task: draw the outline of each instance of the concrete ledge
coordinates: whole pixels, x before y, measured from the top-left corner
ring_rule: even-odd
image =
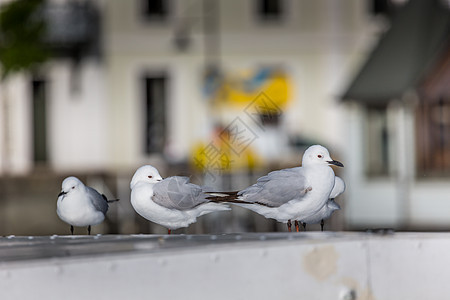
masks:
[[[218,235],[179,235],[169,236],[147,235],[69,236],[35,237],[0,237],[0,299],[225,299],[448,299],[450,288],[448,284],[450,255],[450,233],[401,233],[381,235],[364,233],[350,233],[308,232],[302,233],[236,234]]]

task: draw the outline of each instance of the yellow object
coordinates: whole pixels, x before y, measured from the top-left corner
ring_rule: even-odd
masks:
[[[288,77],[285,72],[278,70],[274,70],[263,82],[257,89],[247,91],[243,84],[248,78],[225,78],[215,94],[213,102],[220,106],[233,106],[233,108],[242,108],[252,104],[261,107],[266,107],[269,105],[268,109],[275,110],[283,110],[290,101],[292,88]],[[268,98],[271,101],[267,101]]]
[[[251,145],[240,153],[236,153],[224,142],[220,145],[216,145],[212,142],[208,144],[198,143],[193,149],[191,157],[191,165],[199,171],[208,172],[208,171],[221,172],[226,172],[243,169],[245,170],[252,169],[261,165],[262,161],[257,156],[255,152],[251,149]]]
[[[284,70],[275,68],[262,68],[253,72],[241,73],[237,76],[216,77],[212,75],[205,80],[205,90],[209,90],[208,95],[215,113],[232,110],[243,110],[249,115],[280,114],[288,105],[291,99],[292,87],[288,76]],[[212,136],[212,140],[209,144],[202,142],[198,143],[192,151],[191,160],[191,165],[198,170],[205,172],[211,171],[224,172],[242,169],[247,170],[262,166],[263,162],[252,148],[252,140],[247,140],[249,144],[245,144],[245,140],[234,137],[234,132],[226,132],[227,124],[220,124],[224,129],[219,128]]]

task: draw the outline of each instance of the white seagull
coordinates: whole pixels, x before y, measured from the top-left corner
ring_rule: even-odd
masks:
[[[207,195],[200,186],[190,183],[188,177],[174,176],[163,179],[160,175],[157,169],[149,165],[145,165],[136,170],[130,184],[131,192],[131,203],[136,212],[147,220],[160,224],[168,229],[168,235],[173,230],[183,227],[187,227],[192,223],[196,222],[197,217],[216,211],[231,210],[227,205],[211,202],[206,199]]]
[[[315,214],[307,217],[301,220],[304,229],[306,229],[306,224],[315,224],[320,222],[321,226],[321,231],[323,231],[324,225],[324,220],[329,218],[334,211],[340,209],[339,204],[334,201],[335,198],[344,192],[346,187],[344,181],[340,177],[336,176],[335,179],[335,183],[329,197],[330,197],[326,204]],[[298,225],[297,230],[298,232]]]
[[[207,197],[211,200],[226,201],[252,210],[268,218],[273,218],[280,222],[287,223],[289,232],[292,225],[291,220],[300,220],[317,213],[327,203],[334,185],[335,175],[330,165],[343,167],[343,164],[331,158],[328,151],[325,147],[318,145],[313,145],[306,150],[302,159],[302,166],[270,172],[268,175],[259,178],[256,184],[238,192],[219,192],[224,196]],[[298,221],[296,221],[296,225],[298,228]]]
[[[102,222],[108,209],[108,203],[118,201],[118,199],[112,200],[108,200],[105,195],[101,194],[94,189],[88,186],[85,186],[77,177],[70,176],[63,180],[62,185],[62,190],[58,196],[56,212],[60,219],[69,224],[72,236],[75,228],[72,226],[83,227],[88,226],[88,235],[91,231],[91,226],[96,225]]]

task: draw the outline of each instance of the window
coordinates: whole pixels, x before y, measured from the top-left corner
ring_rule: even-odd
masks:
[[[256,5],[257,15],[260,20],[265,21],[281,21],[284,12],[283,1],[281,0],[257,0]]]
[[[392,16],[396,11],[399,8],[407,2],[407,0],[370,0],[371,3],[370,8],[372,14],[375,15],[381,15]]]
[[[169,0],[140,0],[141,2],[141,7],[143,16],[144,15],[145,19],[152,21],[163,21],[167,19],[169,12]]]
[[[389,1],[387,0],[372,0],[372,4],[371,11],[374,15],[383,14],[388,14],[388,13],[390,9]]]
[[[440,100],[433,102],[424,102],[419,105],[416,114],[416,129],[417,151],[417,164],[419,176],[428,175],[450,175],[450,99],[441,98]]]
[[[367,148],[365,157],[367,174],[371,176],[381,176],[388,175],[389,171],[389,144],[388,127],[387,108],[375,107],[368,107],[367,110],[366,127],[365,138],[367,139],[365,144]]]
[[[144,79],[144,87],[145,91],[144,95],[145,111],[145,153],[149,154],[156,153],[162,153],[164,149],[166,132],[166,99],[167,95],[166,90],[166,82],[167,80],[165,76],[151,77],[146,76]]]
[[[31,82],[31,89],[33,113],[33,151],[34,161],[40,163],[45,163],[47,160],[47,143],[46,108],[46,80],[38,80],[36,79]]]

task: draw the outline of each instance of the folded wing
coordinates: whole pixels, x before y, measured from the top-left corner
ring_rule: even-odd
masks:
[[[165,179],[155,184],[153,188],[154,195],[153,195],[152,199],[156,204],[171,209],[184,210],[188,210],[193,208],[208,201],[200,186],[190,183],[188,177],[174,176]]]
[[[272,207],[278,207],[294,199],[300,200],[310,189],[307,180],[301,167],[285,169],[271,172],[267,175],[262,177],[257,180],[257,183],[239,192],[238,195],[243,202],[256,203]]]
[[[108,203],[106,199],[98,192],[94,189],[88,186],[86,186],[89,198],[90,198],[91,202],[95,208],[96,210],[101,211],[105,215],[108,209]]]

